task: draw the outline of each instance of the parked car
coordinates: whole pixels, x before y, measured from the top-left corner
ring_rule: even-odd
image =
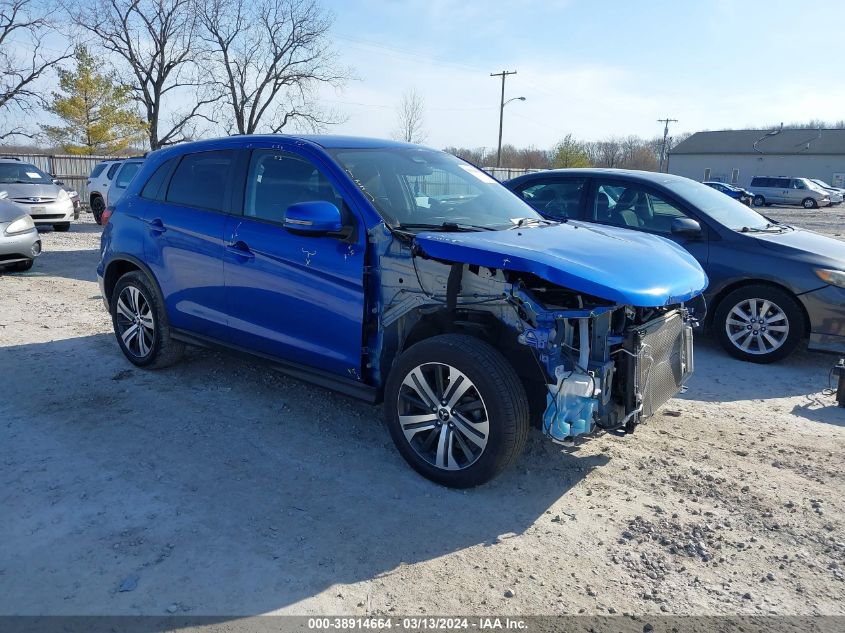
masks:
[[[740,187],[716,181],[706,181],[701,184],[706,185],[729,196],[730,197],[739,201],[747,206],[751,206],[754,194]]]
[[[21,272],[32,268],[35,258],[41,254],[41,240],[31,216],[22,212],[18,206],[2,197],[2,192],[0,192],[0,269]]]
[[[123,195],[132,179],[138,171],[143,162],[143,159],[128,159],[124,160],[118,169],[111,186],[107,191],[106,200],[106,205],[111,207]]]
[[[711,282],[705,294],[709,309],[705,325],[711,326],[725,349],[739,359],[764,363],[782,359],[808,337],[810,349],[845,352],[845,243],[816,233],[773,221],[702,184],[679,176],[646,172],[619,170],[580,169],[547,171],[521,176],[504,184],[548,218],[576,220],[574,226],[619,226],[667,237],[690,251],[705,269]],[[552,185],[566,198],[566,215],[561,215],[555,198],[538,202],[535,197]]]
[[[90,207],[96,223],[100,225],[102,214],[106,206],[107,193],[112,181],[118,170],[123,162],[123,159],[115,159],[99,162],[93,169],[87,180],[88,194]]]
[[[30,215],[37,226],[50,225],[57,231],[69,231],[71,221],[78,218],[79,211],[75,209],[70,196],[61,186],[55,183],[53,178],[35,166],[13,157],[2,157],[0,161],[0,189],[7,193],[7,199],[18,206],[21,211]]]
[[[845,188],[834,187],[819,179],[810,179],[810,181],[822,189],[828,192],[831,198],[831,204],[834,205],[840,204],[845,198]]]
[[[805,178],[771,177],[758,176],[753,178],[748,189],[754,195],[753,202],[754,206],[769,206],[773,204],[786,205],[800,205],[808,209],[829,206],[831,202],[829,194]]]
[[[678,391],[692,370],[692,332],[687,306],[706,287],[706,275],[692,256],[669,240],[618,227],[599,231],[545,220],[484,172],[446,153],[404,143],[343,137],[247,136],[183,144],[151,153],[120,199],[105,213],[98,278],[120,350],[133,365],[157,369],[177,361],[186,343],[213,344],[251,353],[298,377],[375,402],[383,400],[388,428],[401,454],[420,474],[447,486],[466,487],[487,481],[511,463],[523,447],[530,420],[557,440],[604,428],[631,430]]]

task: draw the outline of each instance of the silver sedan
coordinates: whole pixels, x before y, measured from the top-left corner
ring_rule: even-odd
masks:
[[[28,270],[32,267],[34,260],[41,252],[41,241],[32,218],[27,214],[23,213],[18,206],[4,199],[0,199],[0,270],[9,270],[19,272]]]

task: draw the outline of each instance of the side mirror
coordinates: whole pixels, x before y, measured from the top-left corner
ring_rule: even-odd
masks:
[[[671,226],[671,233],[674,235],[689,237],[700,237],[702,233],[702,229],[699,222],[690,218],[682,217],[673,219]]]
[[[284,227],[290,231],[306,235],[316,236],[341,232],[343,228],[340,210],[332,203],[325,201],[311,201],[291,205],[286,211],[284,221]]]
[[[62,186],[65,184],[64,181],[57,179],[53,179],[53,184],[60,186]]]

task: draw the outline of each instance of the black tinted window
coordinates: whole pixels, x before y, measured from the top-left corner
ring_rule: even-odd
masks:
[[[782,178],[778,179],[774,179],[775,183],[776,184],[772,185],[778,188],[789,188],[790,186],[790,179],[785,178]]]
[[[107,177],[110,181],[114,176],[121,165],[121,163],[114,163],[109,169],[107,173]]]
[[[90,175],[90,178],[95,178],[100,175],[103,171],[105,169],[106,165],[105,163],[102,163],[95,166]]]
[[[521,190],[519,194],[534,210],[548,217],[559,218],[579,218],[581,201],[586,181],[583,177],[564,180],[550,180],[535,182]]]
[[[274,150],[256,150],[251,158],[247,180],[244,215],[283,223],[287,208],[293,204],[320,200],[331,202],[343,210],[342,199],[327,178],[311,163],[303,158],[287,153]]]
[[[154,199],[159,200],[163,199],[163,186],[175,163],[179,159],[171,159],[161,164],[156,170],[144,186],[141,192],[141,197],[149,199]]]
[[[226,187],[235,159],[235,152],[227,150],[220,150],[185,155],[181,160],[172,177],[166,197],[167,201],[194,207],[222,211],[227,207],[225,199]]]

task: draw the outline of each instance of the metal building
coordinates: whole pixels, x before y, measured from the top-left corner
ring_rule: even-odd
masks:
[[[697,132],[670,150],[668,165],[668,172],[700,181],[714,180],[747,187],[754,176],[785,176],[817,178],[842,188],[845,184],[845,129],[777,129],[773,130],[734,130]]]

